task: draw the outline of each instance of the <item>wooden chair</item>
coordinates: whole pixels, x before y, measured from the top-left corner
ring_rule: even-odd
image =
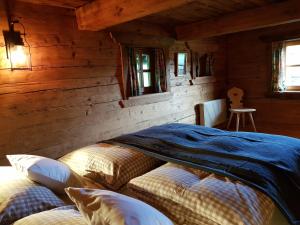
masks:
[[[231,108],[229,109],[230,113],[230,117],[227,125],[227,129],[229,129],[232,119],[234,114],[236,114],[236,131],[239,131],[240,116],[242,115],[243,125],[244,128],[245,126],[245,114],[247,114],[248,113],[252,126],[255,132],[256,132],[256,129],[252,113],[256,111],[256,109],[252,108],[245,108],[244,109],[242,99],[243,101],[244,92],[242,89],[236,87],[230,88],[227,93],[227,95],[230,101],[230,106]]]

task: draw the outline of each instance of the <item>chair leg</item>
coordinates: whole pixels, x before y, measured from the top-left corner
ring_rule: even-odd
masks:
[[[243,128],[245,128],[245,113],[242,113],[242,120]]]
[[[236,131],[239,131],[239,125],[240,117],[240,113],[237,113],[236,127]]]
[[[255,132],[257,131],[256,128],[253,117],[251,112],[250,111],[249,115],[251,123]]]
[[[228,130],[232,121],[233,113],[232,111],[230,115],[230,116],[226,129]]]

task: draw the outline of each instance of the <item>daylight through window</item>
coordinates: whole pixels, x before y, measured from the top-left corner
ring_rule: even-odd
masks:
[[[285,84],[287,88],[287,90],[300,90],[300,41],[296,42],[287,42],[286,49],[286,56],[285,61],[286,59],[285,66]]]

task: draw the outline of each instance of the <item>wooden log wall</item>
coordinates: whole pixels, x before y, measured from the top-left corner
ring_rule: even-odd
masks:
[[[286,34],[292,35],[299,34],[300,23],[295,23],[271,28],[239,33],[228,36],[228,54],[227,58],[228,64],[228,88],[235,86],[239,87],[245,90],[245,99],[246,106],[256,108],[255,120],[260,130],[271,132],[296,136],[300,137],[299,127],[300,125],[300,95],[298,94],[294,99],[289,96],[283,97],[281,98],[268,96],[268,91],[270,87],[271,66],[270,43],[267,39],[278,38],[286,36]]]
[[[208,80],[206,82],[191,86],[188,81],[190,77],[182,78],[174,78],[173,57],[175,51],[182,50],[187,50],[185,43],[178,42],[170,48],[170,57],[168,61],[172,98],[168,101],[125,108],[120,108],[119,101],[122,99],[120,89],[119,79],[121,72],[119,46],[113,42],[107,32],[94,32],[78,31],[73,10],[25,3],[15,3],[12,14],[21,21],[26,28],[28,42],[31,46],[33,71],[10,71],[6,65],[4,41],[0,32],[0,165],[6,164],[5,155],[21,153],[34,154],[57,158],[74,149],[125,133],[134,131],[155,125],[174,121],[178,122],[195,123],[195,107],[199,102],[219,97],[224,88],[225,66],[225,49],[223,40],[199,41],[196,45],[199,51],[207,51],[207,48],[214,48],[218,59],[216,63],[216,79]],[[0,30],[7,29],[5,14],[0,6]]]

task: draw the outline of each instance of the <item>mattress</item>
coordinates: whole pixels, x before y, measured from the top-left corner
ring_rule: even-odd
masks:
[[[172,163],[168,163],[164,165],[130,181],[127,186],[129,193],[163,210],[167,215],[172,217],[177,223],[190,224],[197,223],[195,224],[244,225],[269,225],[275,211],[275,207],[271,199],[264,194],[238,181],[234,181],[228,178],[205,172],[197,169],[189,168]]]

